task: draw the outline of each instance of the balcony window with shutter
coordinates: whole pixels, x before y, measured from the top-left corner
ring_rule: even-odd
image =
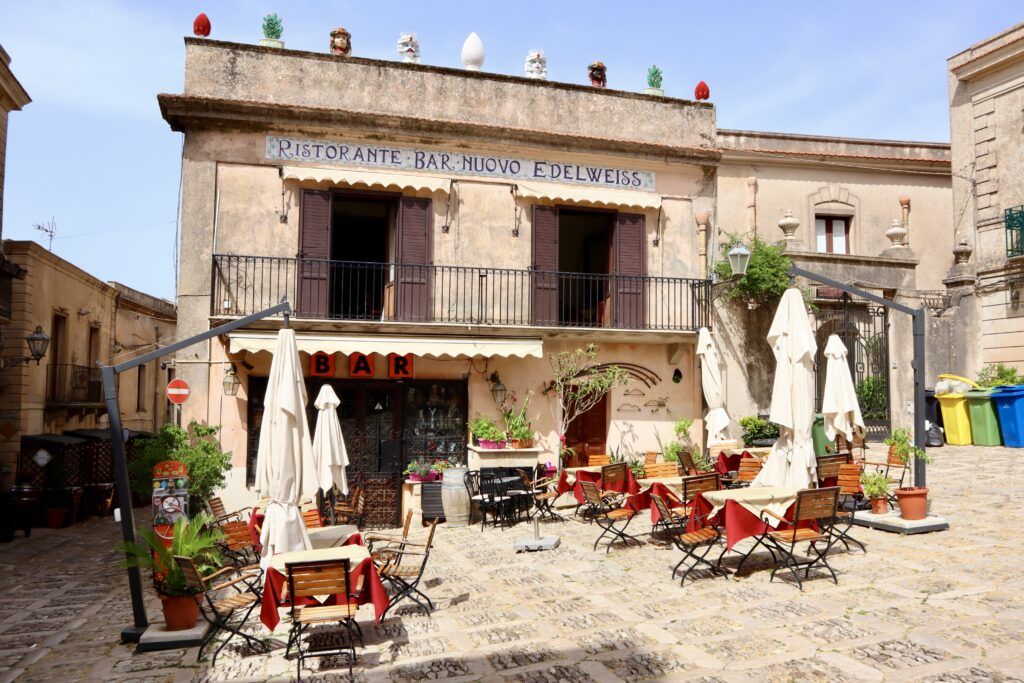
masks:
[[[850,217],[824,216],[816,216],[815,224],[816,242],[816,252],[821,253],[850,254],[850,237],[849,233]]]

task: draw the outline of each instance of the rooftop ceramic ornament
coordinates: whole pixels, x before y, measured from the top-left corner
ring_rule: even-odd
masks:
[[[647,87],[645,90],[645,94],[663,96],[665,91],[662,89],[663,77],[662,71],[656,65],[652,65],[648,70],[647,75]]]
[[[695,88],[694,94],[694,98],[699,101],[703,101],[709,99],[710,95],[710,91],[708,86],[705,81],[700,81]]]
[[[418,64],[420,61],[420,45],[416,33],[408,32],[401,33],[397,42],[397,53],[401,56],[404,63],[411,63]]]
[[[351,55],[352,49],[350,32],[343,27],[338,27],[329,33],[330,38],[329,47],[331,54],[338,56],[347,57]]]
[[[203,37],[209,37],[211,30],[211,23],[208,17],[205,13],[201,13],[195,17],[193,25],[193,31],[196,36]]]
[[[605,88],[607,83],[607,75],[606,77],[607,68],[603,62],[599,61],[593,61],[588,67],[588,76],[592,87]]]
[[[476,71],[480,71],[484,62],[484,46],[481,39],[475,32],[471,32],[467,37],[462,47],[461,54],[461,60],[466,70]]]
[[[263,22],[262,31],[263,29],[264,38],[260,40],[260,45],[270,47],[283,48],[285,44],[280,38],[283,32],[283,23],[280,17],[275,13],[265,15]]]
[[[548,72],[546,56],[543,50],[530,50],[527,55],[525,61],[525,76],[530,79],[543,80],[547,79]]]

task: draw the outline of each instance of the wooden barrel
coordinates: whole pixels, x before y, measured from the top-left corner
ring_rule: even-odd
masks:
[[[464,483],[464,477],[468,470],[464,467],[448,468],[444,473],[441,492],[446,521],[449,526],[456,527],[468,526],[470,522],[471,506],[469,495]]]

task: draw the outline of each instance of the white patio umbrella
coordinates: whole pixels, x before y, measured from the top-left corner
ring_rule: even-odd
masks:
[[[862,415],[847,360],[848,350],[838,336],[833,334],[828,338],[824,351],[826,359],[826,377],[822,401],[822,410],[826,435],[830,439],[835,439],[837,433],[843,433],[848,442],[852,442],[855,434],[863,434],[866,428]]]
[[[701,374],[704,397],[709,409],[705,417],[705,425],[707,429],[709,442],[723,441],[726,437],[724,432],[728,427],[730,420],[729,416],[724,407],[724,389],[719,364],[719,355],[709,330],[702,326],[699,330],[696,354],[701,357]]]
[[[760,474],[752,482],[753,486],[778,486],[797,489],[806,488],[816,481],[816,462],[811,434],[814,415],[814,362],[817,346],[800,290],[791,286],[783,295],[770,328],[767,338],[776,360],[776,366],[769,419],[780,427],[780,435],[773,447]]]
[[[272,555],[311,548],[299,506],[301,500],[315,495],[319,487],[306,414],[306,393],[293,329],[281,329],[278,335],[268,380],[257,458],[256,477],[256,492],[269,498],[261,533],[261,565],[266,568]]]
[[[326,495],[335,484],[343,495],[348,494],[345,470],[348,464],[347,452],[338,417],[337,410],[340,400],[330,385],[324,384],[321,389],[314,403],[318,411],[317,421],[312,445],[314,461],[316,464],[320,486]]]

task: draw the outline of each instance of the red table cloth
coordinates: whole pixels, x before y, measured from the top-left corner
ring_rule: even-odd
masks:
[[[568,472],[563,469],[556,489],[559,494],[572,490],[577,501],[581,505],[585,503],[585,498],[580,481],[593,481],[599,490],[603,490],[601,473],[580,470],[575,473],[575,481],[571,486],[568,482]],[[618,482],[609,490],[626,494],[635,495],[641,490],[631,470],[627,469],[625,481]]]
[[[792,528],[791,524],[780,523],[778,527],[773,528],[763,522],[750,511],[734,500],[727,500],[725,506],[708,520],[707,516],[714,507],[704,499],[702,494],[698,494],[692,501],[692,511],[687,524],[687,531],[692,532],[710,525],[724,526],[726,531],[726,547],[731,550],[733,546],[746,538],[762,534],[768,531],[781,530]],[[794,513],[795,504],[791,506],[784,517],[791,518]]]
[[[715,465],[715,471],[721,475],[727,475],[731,472],[738,471],[741,459],[745,458],[754,457],[747,451],[745,450],[741,453],[726,454],[723,450],[719,455]]]
[[[265,515],[261,512],[259,512],[259,507],[254,507],[250,517],[248,528],[255,547],[258,553],[262,547],[260,543],[261,530]]]
[[[377,623],[390,604],[388,593],[380,579],[372,558],[366,558],[350,570],[350,586],[356,586],[361,576],[362,583],[360,592],[349,601],[356,605],[373,604]],[[280,621],[278,608],[291,604],[286,600],[282,600],[281,596],[287,577],[273,568],[267,568],[260,617],[267,629],[274,630]],[[301,604],[308,605],[337,605],[339,596],[335,595],[320,603],[311,598],[301,598]]]
[[[633,495],[627,500],[625,506],[639,513],[645,509],[650,510],[652,524],[658,523],[661,518],[660,513],[652,498],[652,494],[660,496],[670,508],[680,506],[681,502],[679,496],[669,488],[660,482],[655,482],[648,489]]]

